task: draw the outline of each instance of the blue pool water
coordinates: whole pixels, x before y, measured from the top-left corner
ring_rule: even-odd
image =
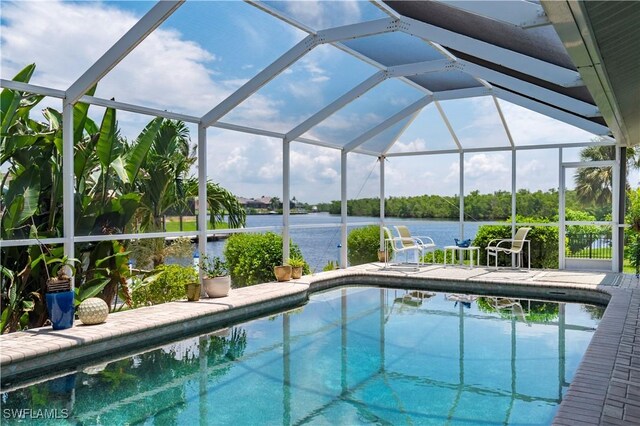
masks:
[[[3,415],[29,409],[42,415],[54,412],[60,418],[49,423],[98,424],[260,425],[453,424],[550,424],[597,325],[603,309],[587,305],[484,297],[479,298],[447,294],[364,287],[351,287],[315,294],[304,307],[170,344],[47,381],[21,388],[2,390]]]

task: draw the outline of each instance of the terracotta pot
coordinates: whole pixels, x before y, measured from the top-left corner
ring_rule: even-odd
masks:
[[[287,281],[291,280],[292,276],[292,270],[291,266],[287,265],[284,265],[280,266],[275,266],[274,269],[274,273],[277,280],[278,281],[282,282],[283,281]]]
[[[301,278],[303,271],[303,267],[292,267],[291,277],[294,279],[298,279]]]
[[[209,298],[223,297],[227,296],[230,290],[231,284],[231,280],[230,276],[222,276],[220,277],[208,278],[204,278],[203,281],[204,289]]]
[[[200,299],[201,285],[198,283],[187,283],[189,284],[185,284],[185,291],[187,295],[187,300],[190,301],[197,301]]]

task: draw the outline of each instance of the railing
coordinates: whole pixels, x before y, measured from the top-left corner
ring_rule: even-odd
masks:
[[[569,249],[567,256],[573,258],[604,259],[612,259],[612,240],[610,232],[608,233],[604,232],[602,233],[572,233],[567,235]]]

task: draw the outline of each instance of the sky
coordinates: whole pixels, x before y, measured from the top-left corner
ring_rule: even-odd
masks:
[[[252,6],[240,1],[188,1],[101,80],[95,96],[198,116],[202,116],[306,36],[307,34]],[[28,63],[37,63],[31,83],[65,90],[155,3],[131,1],[94,2],[26,1],[1,1],[1,78],[10,79]],[[317,47],[230,112],[221,121],[285,133],[378,70],[331,45]],[[282,140],[212,128],[208,130],[207,176],[242,197],[282,196]],[[334,143],[348,142],[425,94],[396,79],[388,79],[302,136]],[[386,196],[407,196],[427,194],[452,195],[459,193],[459,155],[388,158],[385,164]],[[340,199],[340,154],[337,150],[296,142],[291,145],[291,195],[310,204]],[[491,97],[440,102],[463,147],[508,146],[508,140]],[[594,135],[504,101],[499,101],[515,144],[529,144],[589,141]],[[267,2],[316,30],[387,16],[368,2]],[[403,121],[372,143],[387,145],[387,140],[407,126],[390,152],[456,148],[453,140],[433,103],[410,120]],[[484,193],[510,189],[511,156],[510,152],[466,154],[465,193],[476,190]],[[517,153],[517,189],[546,190],[558,187],[558,150],[530,151]],[[375,157],[350,153],[348,157],[348,198],[375,197],[379,195],[379,166]],[[125,137],[134,138],[152,117],[118,111],[119,124]],[[41,105],[61,108],[60,100],[46,99]],[[578,159],[579,149],[566,151],[565,158]],[[105,110],[92,106],[90,111],[96,119]],[[410,36],[394,35],[402,47]],[[190,126],[192,141],[198,140],[195,126]]]

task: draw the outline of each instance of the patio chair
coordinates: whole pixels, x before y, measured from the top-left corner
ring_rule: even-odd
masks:
[[[421,253],[421,258],[426,252],[431,251],[433,258],[436,259],[434,254],[436,246],[432,238],[425,236],[412,236],[407,226],[400,225],[398,226],[394,226],[398,234],[399,238],[401,242],[404,246],[419,246]]]
[[[416,252],[418,266],[422,265],[421,264],[421,259],[423,250],[419,245],[415,244],[404,243],[400,237],[394,237],[388,227],[383,227],[385,235],[385,250],[388,254],[390,248],[392,248],[395,254],[401,253],[405,253],[405,263],[408,263],[408,253],[412,251]],[[388,256],[385,257],[388,259]]]
[[[518,299],[514,299],[495,297],[487,297],[485,298],[491,307],[493,307],[497,312],[502,311],[507,311],[511,312],[516,319],[521,321],[528,326],[532,326],[528,322],[526,318],[526,314],[523,307]]]
[[[513,239],[495,239],[490,241],[486,247],[487,253],[487,267],[490,267],[490,258],[492,255],[495,259],[495,267],[498,267],[498,253],[512,254],[516,255],[516,268],[522,268],[522,259],[525,242],[528,244],[529,242],[526,237],[531,228],[524,227],[518,229]],[[530,269],[530,246],[527,251],[529,255],[528,262],[528,269]]]

